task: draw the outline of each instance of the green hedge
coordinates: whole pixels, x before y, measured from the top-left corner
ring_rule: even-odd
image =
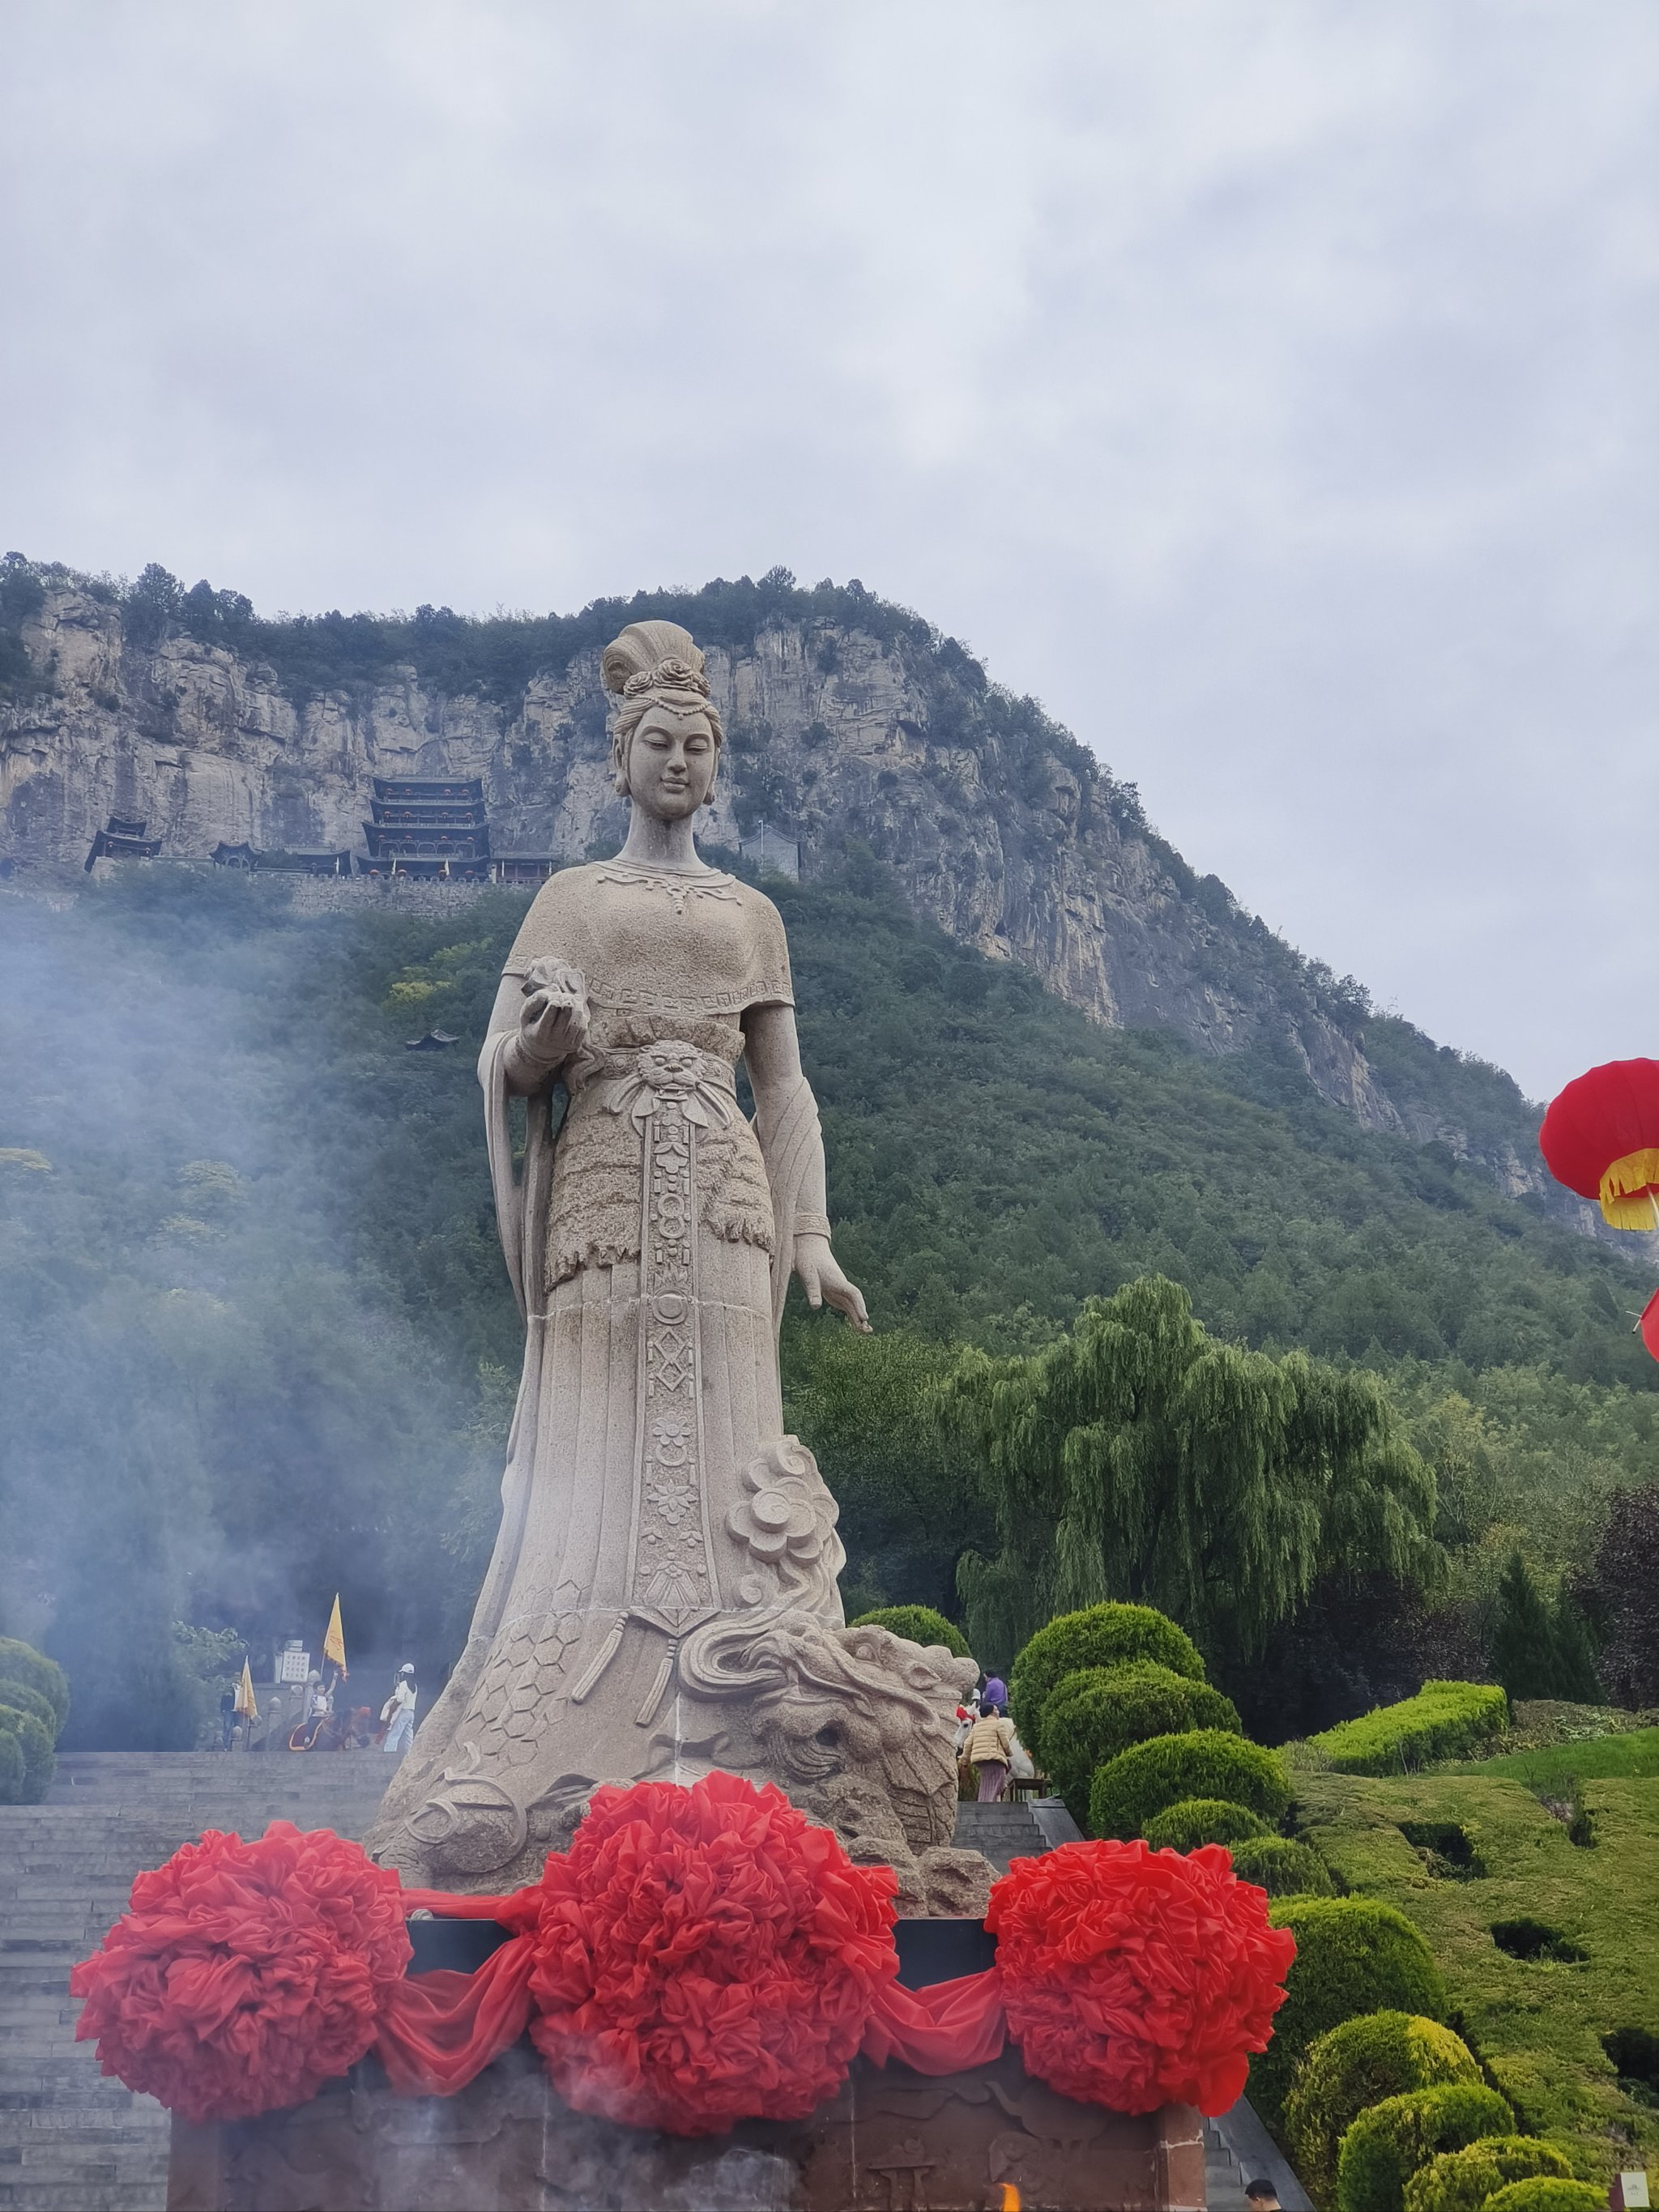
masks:
[[[1571,2179],[1573,2167],[1559,2147],[1537,2137],[1500,2136],[1483,2139],[1458,2150],[1439,2154],[1412,2177],[1404,2190],[1405,2212],[1479,2212],[1486,2201],[1510,2183],[1540,2177]]]
[[[1486,2200],[1485,2212],[1606,2212],[1609,2194],[1605,2188],[1576,2180],[1542,2176],[1510,2182]]]
[[[0,1679],[15,1679],[46,1698],[56,1716],[54,1742],[67,1721],[70,1707],[69,1683],[63,1669],[40,1652],[16,1639],[0,1636]]]
[[[1206,1668],[1194,1644],[1176,1624],[1152,1607],[1112,1601],[1057,1617],[1035,1635],[1017,1655],[1010,1676],[1011,1709],[1023,1741],[1048,1771],[1048,1748],[1042,1735],[1043,1709],[1050,1694],[1066,1675],[1079,1670],[1147,1661],[1198,1682],[1206,1680]]]
[[[1273,1832],[1269,1824],[1246,1807],[1215,1798],[1188,1798],[1181,1801],[1146,1820],[1142,1832],[1146,1841],[1155,1848],[1171,1848],[1183,1854],[1212,1841],[1231,1845],[1248,1839],[1269,1837]]]
[[[1355,2017],[1389,2008],[1435,2020],[1443,2018],[1447,2002],[1443,1983],[1422,1936],[1402,1913],[1370,1898],[1348,1897],[1334,1899],[1291,1899],[1269,1906],[1273,1923],[1293,1930],[1298,1949],[1287,1978],[1287,2001],[1273,2018],[1273,2036],[1267,2051],[1251,2061],[1249,2093],[1252,2102],[1271,2126],[1277,2124],[1298,2061],[1316,2039]]]
[[[961,1631],[933,1608],[921,1605],[902,1605],[869,1610],[848,1625],[855,1627],[872,1626],[883,1628],[902,1638],[924,1646],[943,1645],[957,1656],[971,1656],[969,1647]]]
[[[1259,1887],[1273,1898],[1297,1896],[1329,1897],[1334,1888],[1329,1871],[1317,1852],[1309,1844],[1278,1835],[1244,1840],[1231,1849],[1234,1869],[1242,1879]]]
[[[1501,1687],[1455,1681],[1429,1681],[1415,1697],[1371,1712],[1309,1739],[1309,1747],[1335,1771],[1373,1775],[1394,1774],[1436,1760],[1479,1755],[1509,1724],[1508,1699]]]
[[[1239,1736],[1218,1730],[1193,1730],[1157,1737],[1133,1746],[1097,1770],[1089,1795],[1090,1832],[1094,1837],[1130,1838],[1139,1836],[1148,1820],[1182,1800],[1201,1797],[1222,1798],[1243,1805],[1274,1823],[1288,1808],[1291,1793],[1283,1763],[1276,1754]]]
[[[1514,2114],[1498,2092],[1481,2085],[1458,2082],[1423,2088],[1389,2098],[1358,2113],[1343,2136],[1338,2157],[1337,2212],[1403,2212],[1403,2191],[1411,2178],[1438,2154],[1461,2148],[1486,2136],[1507,2136],[1514,2127]]]
[[[1309,2045],[1296,2068],[1283,2106],[1284,2140],[1302,2179],[1317,2203],[1328,2206],[1334,2194],[1339,2148],[1343,2135],[1360,2112],[1389,2098],[1413,2090],[1453,2082],[1480,2083],[1480,2067],[1468,2047],[1452,2030],[1425,2016],[1391,2008],[1362,2014],[1321,2034]]]
[[[24,1768],[14,1802],[39,1802],[43,1799],[55,1772],[53,1735],[33,1711],[23,1711],[7,1702],[0,1701],[0,1728],[18,1741]]]
[[[1043,1707],[1043,1733],[1047,1772],[1079,1822],[1087,1818],[1090,1783],[1097,1769],[1133,1745],[1155,1737],[1197,1729],[1240,1733],[1239,1717],[1232,1702],[1218,1691],[1152,1662],[1139,1661],[1120,1666],[1077,1670],[1061,1678]]]
[[[21,1802],[24,1782],[25,1766],[24,1754],[17,1735],[0,1727],[0,1805]]]

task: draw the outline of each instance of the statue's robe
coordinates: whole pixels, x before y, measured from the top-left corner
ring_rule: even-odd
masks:
[[[819,1156],[816,1105],[802,1078],[757,1131],[738,1109],[734,1084],[747,1012],[793,1001],[781,918],[764,895],[728,875],[673,875],[616,860],[568,869],[542,888],[505,969],[516,980],[543,958],[580,969],[591,1020],[583,1048],[558,1072],[568,1103],[561,1121],[547,1091],[531,1099],[522,1167],[516,1174],[505,1060],[515,1029],[495,1030],[480,1062],[501,1245],[526,1326],[525,1360],[504,1474],[501,1528],[464,1656],[386,1800],[374,1846],[412,1876],[495,1888],[534,1872],[551,1837],[597,1780],[690,1777],[712,1765],[778,1779],[777,1723],[756,1729],[755,1693],[790,1685],[790,1729],[806,1735],[811,1697],[843,1695],[832,1683],[801,1689],[826,1633],[842,1630],[835,1505],[809,1453],[783,1433],[776,1340],[804,1177]],[[943,1698],[936,1683],[900,1724],[915,1731]],[[790,1753],[798,1768],[836,1764],[823,1742]],[[744,1633],[767,1629],[764,1658]]]

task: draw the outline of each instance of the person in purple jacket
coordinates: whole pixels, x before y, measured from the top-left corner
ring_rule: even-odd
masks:
[[[1008,1690],[1001,1677],[993,1674],[987,1678],[981,1697],[981,1707],[988,1704],[994,1706],[999,1714],[1006,1715]]]

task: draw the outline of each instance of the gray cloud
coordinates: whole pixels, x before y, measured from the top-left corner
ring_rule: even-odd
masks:
[[[429,5],[258,10],[112,3],[10,12],[0,126],[8,347],[0,380],[6,541],[37,555],[130,573],[153,557],[276,607],[574,605],[599,592],[788,564],[805,577],[855,574],[957,632],[1142,785],[1151,812],[1197,866],[1439,1036],[1502,1060],[1540,1094],[1589,1060],[1651,1044],[1648,825],[1659,818],[1655,307],[1659,20],[1646,0],[1159,1],[1158,6],[946,4]]]

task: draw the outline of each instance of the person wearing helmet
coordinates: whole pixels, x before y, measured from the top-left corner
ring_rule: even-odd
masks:
[[[380,1717],[383,1723],[389,1723],[384,1741],[383,1750],[400,1759],[412,1745],[417,1693],[413,1664],[406,1662],[399,1670],[392,1694],[382,1709]]]

